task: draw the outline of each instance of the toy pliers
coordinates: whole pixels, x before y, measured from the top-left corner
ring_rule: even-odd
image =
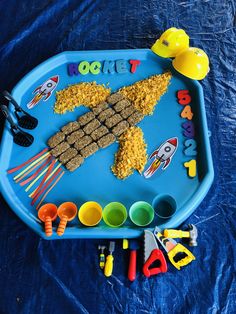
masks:
[[[159,248],[156,240],[154,234],[150,231],[145,229],[144,234],[144,257],[143,274],[147,277],[149,277],[153,275],[156,275],[162,272],[166,272],[167,270],[167,266],[165,258],[162,252]],[[159,266],[155,267],[156,268],[151,268],[151,266],[155,261],[159,261]]]
[[[181,267],[182,267],[187,265],[192,262],[195,258],[193,254],[186,248],[181,244],[170,238],[166,238],[166,237],[162,235],[161,231],[157,226],[154,231],[155,236],[158,240],[167,253],[168,257],[170,261],[179,271]]]

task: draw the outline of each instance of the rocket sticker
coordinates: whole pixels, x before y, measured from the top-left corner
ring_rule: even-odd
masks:
[[[33,92],[33,94],[35,94],[34,98],[27,104],[28,109],[31,109],[37,105],[42,98],[44,100],[42,101],[47,101],[50,97],[57,86],[59,81],[59,76],[57,75],[55,76],[50,78],[41,85],[36,88]]]
[[[165,170],[169,165],[177,149],[178,145],[178,139],[179,138],[175,137],[167,140],[152,153],[149,158],[150,159],[154,158],[154,160],[152,163],[144,173],[144,177],[146,178],[150,178],[156,171],[160,166],[162,163],[163,165],[162,170]]]

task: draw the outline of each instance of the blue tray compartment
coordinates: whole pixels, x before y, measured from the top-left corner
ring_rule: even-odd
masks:
[[[79,206],[86,201],[93,200],[98,202],[103,206],[112,201],[120,201],[129,209],[133,202],[143,200],[152,203],[154,198],[158,195],[169,195],[175,199],[177,206],[177,210],[174,216],[168,220],[161,220],[156,216],[149,228],[159,225],[163,228],[176,227],[190,216],[206,195],[212,183],[214,175],[204,103],[203,91],[200,84],[196,81],[190,80],[177,73],[172,67],[170,60],[159,58],[147,49],[132,50],[64,52],[46,61],[34,69],[19,82],[13,91],[13,95],[24,109],[32,97],[32,91],[50,77],[56,75],[61,76],[56,91],[69,85],[83,81],[96,81],[100,83],[109,84],[113,92],[122,86],[128,85],[152,75],[162,73],[169,68],[173,75],[168,91],[161,99],[157,105],[153,115],[144,119],[139,125],[143,131],[149,154],[168,138],[177,136],[179,140],[179,147],[170,165],[166,171],[159,170],[153,177],[147,180],[136,172],[125,181],[117,180],[110,170],[114,160],[114,155],[118,148],[117,143],[99,152],[87,159],[83,166],[73,173],[67,172],[59,183],[46,198],[46,202],[52,202],[58,205],[65,201],[73,201]],[[31,147],[26,149],[13,144],[8,124],[6,123],[2,141],[0,157],[1,170],[0,177],[1,190],[6,200],[14,212],[31,228],[42,237],[45,238],[42,223],[38,220],[35,208],[30,206],[30,200],[23,188],[13,182],[12,175],[7,175],[6,170],[20,164],[46,147],[46,140],[68,122],[74,120],[89,109],[83,107],[77,108],[74,112],[58,115],[53,113],[53,108],[55,101],[55,91],[47,102],[42,101],[30,112],[39,119],[39,126],[31,132],[35,138],[35,142]],[[193,120],[196,130],[196,139],[198,147],[197,165],[198,175],[193,179],[188,178],[183,163],[192,158],[187,158],[183,153],[184,138],[181,125],[184,121],[180,116],[182,106],[177,103],[176,92],[181,89],[188,89],[192,97],[191,107],[194,114]],[[71,62],[91,61],[141,59],[141,64],[135,73],[116,74],[106,74],[69,76],[67,72],[67,64]],[[91,228],[83,227],[76,218],[73,222],[69,223],[63,238],[134,238],[142,235],[143,229],[135,226],[128,220],[122,228],[109,228],[102,222],[96,227]],[[50,239],[59,239],[55,232]],[[58,226],[58,220],[54,225]]]

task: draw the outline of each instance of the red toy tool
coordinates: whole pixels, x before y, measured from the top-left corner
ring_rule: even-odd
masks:
[[[129,240],[130,255],[129,264],[128,274],[128,278],[130,281],[134,281],[136,278],[136,265],[137,255],[137,251],[139,248],[139,244],[137,240]]]
[[[167,266],[165,258],[162,252],[159,248],[155,239],[155,238],[154,234],[150,231],[145,229],[144,234],[144,257],[143,274],[147,277],[149,277],[153,275],[156,275],[163,272],[163,273],[167,271]],[[159,265],[153,268],[152,265],[155,261],[155,265],[158,261]]]

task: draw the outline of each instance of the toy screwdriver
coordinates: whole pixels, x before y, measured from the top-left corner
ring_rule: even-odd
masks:
[[[154,234],[160,243],[167,253],[168,257],[170,261],[179,271],[181,267],[182,267],[187,265],[192,262],[195,258],[193,254],[186,248],[181,244],[176,242],[175,240],[164,237],[157,226],[154,231]]]
[[[137,251],[139,248],[139,242],[136,240],[131,239],[130,241],[129,239],[130,256],[129,263],[128,274],[128,278],[130,281],[134,281],[136,278],[136,273],[137,255]]]
[[[110,241],[109,248],[109,252],[110,254],[106,257],[106,261],[105,266],[104,273],[106,277],[110,277],[112,275],[113,267],[113,262],[114,258],[113,255],[112,255],[115,249],[115,243],[114,241]]]
[[[106,248],[106,246],[103,246],[99,245],[98,248],[101,252],[99,256],[99,265],[101,269],[103,269],[105,265],[105,256],[104,251]]]

